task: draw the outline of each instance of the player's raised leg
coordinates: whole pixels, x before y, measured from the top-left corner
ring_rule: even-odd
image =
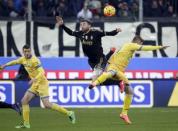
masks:
[[[89,89],[91,89],[98,85],[99,85],[105,81],[110,78],[112,78],[115,73],[116,72],[110,71],[106,72],[104,72],[93,82],[91,82],[93,83],[89,85]]]
[[[66,109],[62,107],[57,104],[49,102],[49,97],[41,97],[41,99],[45,107],[46,108],[54,110],[59,112],[63,114],[68,116],[70,121],[73,123],[71,124],[75,124],[76,118],[75,117],[75,113],[73,111],[69,111]]]
[[[29,118],[30,120],[29,115],[30,112],[29,103],[32,99],[33,97],[34,99],[35,95],[33,92],[31,92],[28,90],[25,94],[21,101],[22,105],[22,110],[23,118],[23,122],[22,122],[14,128],[30,128],[30,121]]]
[[[120,79],[116,80],[112,79],[112,76],[113,78],[116,74],[118,69],[115,65],[108,65],[107,70],[107,72],[103,72],[100,76],[99,74],[94,81],[92,79],[92,84],[89,85],[89,89],[91,89],[96,86],[99,85],[118,85],[121,93],[125,92],[124,91],[125,86],[122,80],[118,80]]]

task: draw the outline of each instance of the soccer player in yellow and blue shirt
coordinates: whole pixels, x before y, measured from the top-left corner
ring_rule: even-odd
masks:
[[[124,44],[122,48],[117,52],[112,55],[108,61],[108,65],[106,69],[106,72],[102,72],[104,73],[98,77],[90,86],[89,84],[89,89],[91,89],[96,86],[101,84],[102,83],[106,80],[110,78],[114,79],[121,80],[124,82],[124,90],[126,95],[125,95],[123,108],[121,114],[120,113],[120,118],[126,122],[127,124],[131,124],[131,122],[127,114],[128,110],[130,107],[132,100],[133,92],[129,84],[129,82],[127,78],[126,78],[124,74],[125,70],[129,63],[135,51],[150,51],[160,49],[165,49],[170,46],[150,46],[152,45],[144,46],[142,45],[143,41],[143,39],[139,36],[135,36],[132,41],[132,42]]]
[[[24,96],[21,101],[22,106],[23,122],[19,125],[16,126],[16,128],[30,128],[29,113],[30,112],[29,103],[35,96],[40,96],[41,99],[45,107],[46,108],[50,109],[55,110],[64,114],[68,116],[70,120],[74,125],[75,121],[75,115],[73,111],[69,111],[64,108],[59,106],[59,105],[52,103],[49,102],[49,96],[48,89],[49,87],[47,78],[45,77],[45,73],[40,61],[37,57],[33,56],[32,57],[30,46],[28,45],[24,45],[23,48],[23,52],[24,56],[19,58],[19,59],[11,61],[1,66],[0,65],[0,70],[4,69],[5,67],[14,65],[19,64],[25,65],[24,66],[29,75],[31,79],[29,82],[29,83],[31,86],[26,92]]]

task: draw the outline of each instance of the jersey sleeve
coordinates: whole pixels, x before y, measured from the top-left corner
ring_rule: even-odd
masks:
[[[160,49],[163,47],[161,46],[153,46],[149,45],[147,46],[142,46],[140,50],[145,51],[150,51]]]
[[[66,33],[72,36],[79,37],[80,37],[81,32],[79,31],[73,31],[64,25],[60,26],[63,28]]]
[[[118,32],[115,30],[108,32],[110,31],[97,30],[97,34],[98,32],[99,36],[103,37],[104,36],[113,36],[117,34]]]
[[[23,62],[23,57],[20,57],[20,58],[9,62],[4,65],[9,66],[20,64],[24,63]]]
[[[142,45],[141,45],[134,43],[130,43],[128,47],[129,51],[130,50],[136,51],[141,49]]]
[[[154,50],[161,49],[162,46],[158,46],[146,45],[140,45],[135,43],[131,43],[133,44],[130,44],[129,48],[130,50],[139,51],[150,51]]]

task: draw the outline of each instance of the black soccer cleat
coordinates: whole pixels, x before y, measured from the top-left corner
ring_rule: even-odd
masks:
[[[88,87],[90,90],[94,88],[94,87],[91,83]]]

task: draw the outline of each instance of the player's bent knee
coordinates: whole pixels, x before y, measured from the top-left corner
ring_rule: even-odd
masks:
[[[95,67],[93,72],[92,81],[94,81],[103,73],[103,69],[101,68],[97,68]]]
[[[134,92],[132,88],[130,86],[129,95],[134,95]]]
[[[24,105],[28,104],[28,100],[26,98],[22,98],[21,103],[23,105]]]
[[[108,71],[108,72],[111,76],[115,76],[117,73],[117,71],[111,70]]]
[[[43,103],[45,108],[50,109],[52,107],[52,103],[48,102],[45,102]]]
[[[125,85],[125,93],[128,95],[133,95],[134,93],[132,87],[129,85]]]
[[[48,109],[50,109],[52,107],[48,104],[44,104],[44,107]]]

